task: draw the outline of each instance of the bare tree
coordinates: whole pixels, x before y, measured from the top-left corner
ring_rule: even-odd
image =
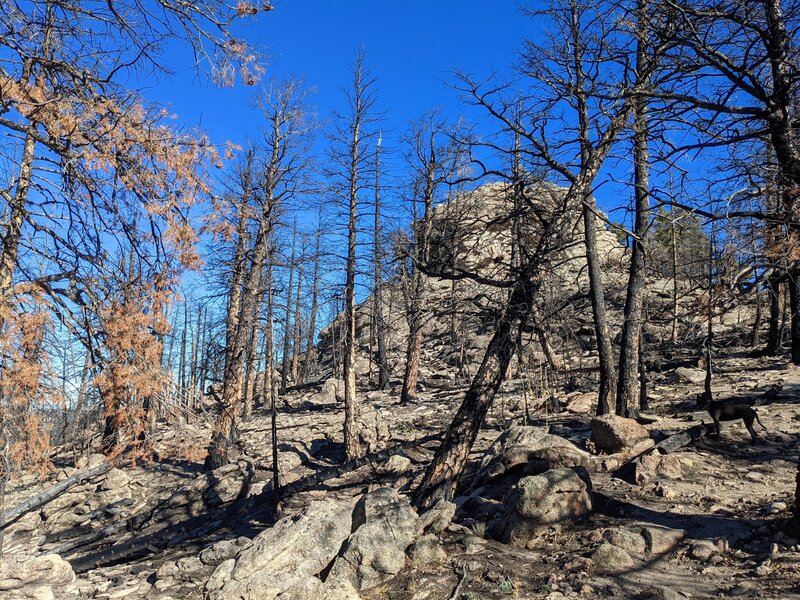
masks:
[[[378,389],[384,390],[388,388],[390,375],[389,371],[387,353],[387,325],[384,318],[383,295],[383,282],[382,277],[383,261],[382,240],[383,230],[381,221],[380,174],[380,157],[382,138],[379,137],[376,145],[375,156],[374,213],[374,245],[373,268],[374,275],[373,290],[373,326],[376,345],[376,359],[378,370]]]
[[[643,409],[642,402],[642,388],[643,376],[640,367],[640,357],[644,295],[646,276],[647,241],[649,236],[650,222],[649,159],[648,145],[649,141],[648,107],[646,94],[648,81],[639,81],[639,87],[644,93],[633,100],[634,214],[633,241],[621,339],[618,384],[616,396],[616,414],[627,417],[635,417],[638,413],[637,407]],[[649,55],[651,48],[648,31],[650,16],[648,0],[638,0],[636,8],[636,73],[647,73],[652,71],[648,63],[658,58]]]
[[[242,278],[241,297],[238,320],[228,319],[229,323],[235,322],[235,330],[227,336],[230,347],[226,351],[222,396],[220,400],[220,414],[214,426],[206,463],[207,468],[216,468],[227,463],[229,450],[242,398],[247,344],[261,303],[264,287],[261,283],[268,259],[270,242],[280,207],[301,190],[307,174],[308,166],[309,124],[304,106],[305,93],[298,82],[290,80],[273,86],[265,91],[262,97],[261,107],[267,122],[264,133],[263,165],[259,168],[258,189],[252,199],[255,203],[255,233],[244,266],[245,274]]]
[[[405,369],[401,394],[401,402],[409,402],[416,399],[423,329],[428,312],[426,308],[426,276],[417,266],[429,263],[430,239],[434,204],[437,199],[439,188],[455,175],[451,169],[459,162],[453,158],[461,152],[459,143],[436,110],[418,119],[404,139],[408,149],[406,159],[412,174],[412,213],[414,217],[413,231],[414,235],[410,271],[405,279],[404,295],[406,303],[405,313],[409,331],[407,342]]]
[[[377,118],[374,113],[376,101],[375,90],[375,81],[366,65],[366,56],[363,49],[357,49],[350,86],[345,91],[347,114],[337,116],[336,130],[333,134],[332,157],[336,170],[332,174],[337,191],[347,207],[347,237],[346,270],[344,290],[344,312],[343,369],[345,408],[344,435],[345,451],[348,459],[359,457],[362,451],[358,439],[356,424],[358,409],[356,393],[356,298],[358,212],[361,193],[365,186],[365,177],[371,167],[372,156],[368,149],[368,142],[378,134],[372,129]]]

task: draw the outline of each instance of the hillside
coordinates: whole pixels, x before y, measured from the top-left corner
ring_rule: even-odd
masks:
[[[635,456],[710,417],[694,405],[704,379],[693,343],[671,344],[665,338],[669,295],[654,295],[653,320],[648,324],[651,414],[644,427],[627,419],[609,418],[613,435],[602,436],[594,423],[596,353],[589,335],[580,227],[573,220],[563,254],[553,260],[544,298],[568,313],[548,316],[546,330],[560,366],[551,372],[538,337],[532,333],[521,359],[514,365],[479,436],[453,504],[443,503],[419,517],[408,501],[462,397],[492,330],[491,316],[506,292],[470,281],[426,280],[426,319],[418,400],[411,405],[398,403],[404,347],[403,285],[395,281],[386,287],[384,319],[392,323],[389,347],[393,380],[389,390],[375,391],[370,351],[371,298],[359,307],[359,434],[368,459],[343,466],[341,383],[330,377],[337,362],[336,322],[323,332],[316,354],[319,384],[297,387],[280,398],[277,417],[278,465],[282,488],[277,508],[272,487],[270,413],[263,406],[240,428],[234,462],[220,469],[204,473],[198,449],[206,445],[213,412],[190,415],[187,422],[160,422],[150,458],[131,464],[122,455],[113,467],[103,455],[62,452],[53,459],[59,470],[41,481],[31,474],[9,485],[5,506],[12,507],[82,473],[86,480],[9,522],[4,533],[0,586],[5,598],[301,599],[314,597],[383,599],[488,598],[707,598],[732,595],[748,598],[798,598],[800,542],[783,531],[793,492],[800,424],[800,372],[782,359],[759,358],[736,347],[744,326],[739,313],[720,315],[714,324],[725,347],[714,363],[714,394],[720,398],[742,398],[754,403],[767,430],[752,447],[740,422],[724,426],[721,440],[703,439],[642,459],[631,478],[618,470]],[[450,237],[449,260],[461,260],[482,277],[501,278],[506,229],[486,226],[503,213],[501,187],[489,184],[437,208],[434,230],[443,230],[454,213],[461,224],[479,224]],[[627,254],[604,225],[599,230],[612,311],[619,311]]]

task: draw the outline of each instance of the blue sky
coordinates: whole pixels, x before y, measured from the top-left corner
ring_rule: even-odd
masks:
[[[514,0],[484,1],[409,0],[401,3],[378,0],[277,0],[273,11],[262,15],[240,30],[243,36],[265,48],[271,59],[266,75],[280,78],[292,75],[300,76],[317,91],[310,100],[322,118],[329,116],[341,104],[341,89],[348,81],[356,48],[360,45],[366,49],[368,64],[376,77],[380,111],[385,113],[387,130],[402,131],[411,118],[440,104],[447,114],[456,116],[459,110],[456,93],[446,86],[454,69],[460,68],[479,76],[505,70],[514,59],[515,52],[524,36],[533,34],[531,21],[520,14],[519,4]],[[147,93],[152,99],[169,105],[183,123],[194,124],[200,122],[215,142],[230,141],[241,144],[257,132],[259,115],[252,107],[254,88],[241,85],[231,88],[217,88],[206,79],[195,75],[191,55],[176,51],[169,59],[176,75],[152,87]]]

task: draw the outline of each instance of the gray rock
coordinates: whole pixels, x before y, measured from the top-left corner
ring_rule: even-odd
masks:
[[[198,557],[194,556],[180,558],[176,563],[176,578],[183,582],[192,582],[201,580],[203,574],[210,570]]]
[[[691,544],[689,553],[691,557],[697,560],[707,560],[717,553],[718,549],[714,543],[707,540],[698,540]]]
[[[739,596],[744,595],[750,592],[754,587],[754,583],[747,581],[742,581],[729,591],[732,596]]]
[[[439,533],[445,530],[451,523],[457,507],[454,503],[440,499],[434,506],[420,517],[419,526],[419,532],[426,532]]]
[[[307,600],[311,599],[326,600],[360,600],[360,596],[350,583],[346,581],[331,581],[329,580],[324,583],[315,577],[303,578],[301,582],[282,593],[277,596],[277,600]]]
[[[408,552],[409,556],[413,562],[424,565],[442,562],[447,559],[447,555],[435,535],[427,534],[418,539],[411,547]]]
[[[51,588],[56,587],[63,588],[75,582],[75,575],[70,564],[55,553],[31,558],[22,556],[4,556],[3,561],[0,565],[0,596],[5,596],[5,592],[20,590],[27,594],[28,590],[41,587]]]
[[[583,479],[574,469],[553,469],[543,474],[523,478],[509,491],[504,500],[506,513],[502,528],[502,537],[505,542],[519,546],[526,546],[551,525],[575,520],[589,513],[592,509],[590,486],[584,479],[589,480],[585,472]]]
[[[402,474],[412,470],[412,461],[408,458],[398,454],[394,454],[380,467],[380,471],[385,474]]]
[[[492,481],[518,468],[520,476],[541,474],[551,469],[576,466],[590,466],[593,457],[564,438],[543,432],[541,428],[530,426],[514,426],[502,434],[484,453],[472,485],[473,489]]]
[[[106,462],[106,457],[102,454],[89,454],[91,455],[80,457],[76,462],[76,468],[79,470],[90,469],[100,465]]]
[[[668,383],[678,383],[699,385],[704,383],[706,374],[704,370],[684,367],[677,367],[667,378]]]
[[[216,566],[225,561],[236,556],[236,555],[250,540],[243,537],[233,540],[223,540],[214,544],[200,552],[199,558],[204,564]]]
[[[591,440],[597,450],[602,452],[615,453],[623,451],[649,439],[649,432],[641,425],[634,420],[614,415],[603,415],[592,419],[590,423],[592,432]]]
[[[321,500],[310,503],[303,511],[279,520],[275,525],[256,536],[250,545],[239,553],[236,559],[229,559],[218,566],[205,586],[209,600],[238,600],[245,598],[271,599],[321,572],[335,558],[351,531],[352,507],[349,502],[333,500]]]
[[[634,531],[624,528],[610,528],[603,531],[603,539],[607,542],[624,549],[630,553],[639,556],[644,556],[646,552],[646,544],[644,538],[639,531]]]
[[[364,410],[359,416],[357,423],[358,434],[361,445],[366,448],[368,453],[376,452],[385,448],[391,438],[387,424],[380,410]]]
[[[643,527],[641,533],[645,540],[647,553],[650,555],[657,556],[670,552],[680,544],[685,534],[684,530],[678,530],[654,525]]]
[[[205,590],[209,597],[215,597],[215,594],[220,591],[223,587],[230,579],[236,563],[235,559],[231,558],[219,564],[206,583]]]
[[[203,495],[205,502],[210,506],[216,506],[234,501],[241,495],[246,484],[245,475],[237,464],[232,464],[215,470],[210,473],[211,484]]]
[[[677,457],[669,455],[651,454],[641,457],[635,468],[635,483],[642,484],[657,478],[680,479],[684,476],[681,462]]]
[[[592,559],[596,571],[605,574],[617,574],[631,569],[635,566],[635,562],[625,550],[617,546],[610,543],[603,543],[592,553]]]
[[[106,475],[100,486],[100,490],[107,491],[118,490],[122,488],[127,487],[130,482],[130,478],[126,472],[116,468],[112,468]]]
[[[778,501],[770,503],[767,507],[765,511],[769,514],[776,514],[785,511],[787,508],[787,504],[784,502]]]
[[[410,505],[407,498],[399,496],[395,490],[388,488],[379,488],[362,497],[357,504],[353,516],[353,526],[354,532],[347,541],[344,552],[335,560],[329,576],[330,581],[349,581],[357,591],[374,586],[390,578],[405,566],[405,551],[413,542],[419,529],[419,517]]]

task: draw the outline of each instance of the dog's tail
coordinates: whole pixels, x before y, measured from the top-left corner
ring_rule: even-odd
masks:
[[[764,426],[759,417],[757,411],[753,410],[756,420],[761,427],[766,431],[768,431],[768,429]]]

